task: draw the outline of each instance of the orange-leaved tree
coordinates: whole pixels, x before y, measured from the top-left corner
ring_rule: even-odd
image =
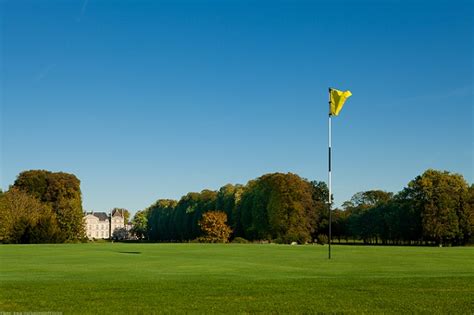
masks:
[[[231,228],[226,224],[227,220],[227,216],[225,212],[219,211],[208,211],[203,214],[201,220],[199,221],[199,225],[204,234],[205,235],[199,238],[201,241],[213,243],[227,243],[232,232]]]

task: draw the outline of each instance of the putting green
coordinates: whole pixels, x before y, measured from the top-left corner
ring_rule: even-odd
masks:
[[[327,247],[317,246],[206,244],[146,244],[100,243],[92,244],[30,245],[0,245],[0,312],[32,312],[45,311],[82,314],[87,313],[206,313],[214,312],[247,313],[314,313],[321,312],[368,313],[472,313],[474,309],[474,248],[465,247],[453,248],[358,246],[333,246],[333,260],[327,260]]]

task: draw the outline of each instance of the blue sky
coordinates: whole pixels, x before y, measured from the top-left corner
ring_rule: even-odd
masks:
[[[219,188],[227,183],[242,183],[268,172],[294,172],[305,178],[327,181],[327,88],[351,89],[353,94],[339,116],[333,120],[333,188],[336,205],[348,199],[356,192],[371,189],[398,191],[429,167],[461,173],[472,184],[473,176],[473,1],[116,1],[96,0],[66,1],[5,1],[1,2],[1,186],[5,191],[22,170],[37,169],[71,172],[80,178],[85,210],[105,211],[115,207],[124,207],[134,211],[147,207],[158,198],[178,198],[188,192]]]

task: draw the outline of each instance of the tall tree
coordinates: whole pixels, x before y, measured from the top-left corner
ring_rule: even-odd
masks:
[[[440,171],[429,169],[419,176],[412,180],[404,190],[403,194],[407,200],[411,201],[421,214],[422,220],[423,234],[426,239],[435,241],[438,244],[464,243],[469,237],[472,232],[471,225],[467,223],[472,215],[472,211],[466,198],[469,194],[469,189],[468,185],[462,176],[458,174],[452,174],[446,171]]]
[[[168,241],[177,240],[176,236],[177,234],[176,230],[175,223],[172,219],[178,201],[173,200],[161,199],[156,202],[150,207],[142,212],[146,215],[147,227],[146,233],[148,239],[156,241]],[[141,216],[135,216],[138,218]]]
[[[148,211],[146,210],[141,210],[143,211],[138,211],[134,216],[131,222],[132,224],[132,228],[131,233],[135,235],[138,239],[142,239],[147,237],[148,221],[147,214],[148,216]]]
[[[57,223],[61,231],[61,238],[65,241],[72,241],[84,238],[84,229],[82,203],[80,185],[80,181],[74,175],[61,172],[55,173],[43,170],[32,170],[20,173],[13,186],[37,198],[37,199],[51,207],[56,216]]]
[[[265,175],[249,183],[243,193],[240,206],[241,216],[241,224],[244,229],[244,237],[251,239],[271,239],[285,243],[296,241],[303,243],[311,240],[311,235],[315,230],[318,219],[313,198],[313,186],[307,181],[294,174],[273,173]]]
[[[238,215],[238,205],[240,202],[241,198],[244,188],[242,185],[237,185],[227,184],[219,189],[216,200],[216,209],[220,209],[226,213],[230,224],[233,229],[237,229]]]
[[[363,240],[364,243],[377,242],[381,238],[383,222],[383,216],[381,213],[382,205],[383,205],[391,201],[393,197],[393,193],[380,190],[368,190],[370,191],[359,192],[353,195],[350,201],[346,201],[342,206],[347,214],[347,228],[350,235],[359,239]]]
[[[14,187],[0,196],[0,216],[3,220],[0,220],[0,243],[54,243],[60,241],[60,231],[57,225],[55,215],[51,210],[49,206],[41,202],[36,198]]]
[[[317,224],[314,232],[313,233],[313,239],[316,239],[318,234],[328,234],[329,218],[329,210],[328,203],[329,191],[328,187],[326,183],[321,181],[311,181],[312,189],[312,195],[314,203],[314,210],[317,216]]]

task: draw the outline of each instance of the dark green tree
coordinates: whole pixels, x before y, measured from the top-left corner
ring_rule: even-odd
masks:
[[[294,174],[273,173],[265,175],[249,183],[243,193],[240,206],[241,218],[241,224],[244,231],[244,237],[250,239],[267,239],[274,240],[285,243],[296,241],[303,243],[311,240],[311,236],[315,231],[316,226],[318,219],[313,198],[313,186],[307,181]]]
[[[220,209],[226,213],[229,220],[229,224],[233,229],[237,229],[237,223],[239,219],[238,208],[244,188],[242,185],[237,185],[227,184],[219,189],[216,200],[216,209]]]
[[[429,169],[408,184],[403,193],[406,199],[412,202],[413,206],[421,213],[423,232],[425,239],[434,241],[437,244],[453,244],[466,242],[471,233],[469,221],[472,214],[472,211],[467,200],[469,193],[469,186],[461,175],[457,174],[452,174],[446,171],[440,171]]]
[[[328,235],[329,220],[329,211],[328,202],[329,192],[328,187],[326,183],[321,181],[312,181],[311,184],[313,193],[312,193],[314,204],[314,210],[317,216],[317,223],[316,228],[313,234],[313,239],[317,239],[319,235],[323,234]],[[337,236],[334,233],[333,236]]]
[[[146,215],[147,226],[146,233],[148,239],[156,241],[168,241],[177,240],[177,236],[176,225],[174,221],[173,222],[173,217],[177,203],[178,202],[174,200],[170,200],[162,199],[155,202],[152,206],[142,212]]]
[[[347,215],[347,222],[346,226],[348,230],[348,234],[355,238],[363,240],[364,243],[377,243],[381,238],[383,223],[383,216],[380,210],[383,205],[391,201],[393,197],[393,193],[380,190],[372,190],[355,193],[350,201],[344,202],[343,207]]]
[[[74,175],[61,172],[55,173],[43,170],[33,170],[20,173],[13,186],[33,196],[42,202],[51,207],[56,216],[57,223],[61,232],[61,239],[65,241],[76,241],[84,238],[84,229],[82,203],[80,185],[80,181]]]

